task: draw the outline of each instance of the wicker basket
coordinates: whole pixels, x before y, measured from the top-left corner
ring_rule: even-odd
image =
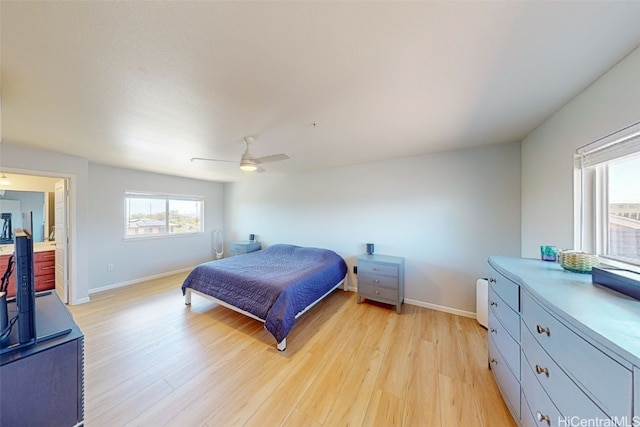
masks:
[[[561,251],[559,254],[559,264],[566,270],[579,273],[591,273],[593,267],[599,263],[599,259],[597,255],[576,251]]]

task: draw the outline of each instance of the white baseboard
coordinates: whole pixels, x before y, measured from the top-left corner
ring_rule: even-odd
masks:
[[[86,298],[81,298],[73,301],[68,304],[70,305],[78,305],[90,302],[90,297],[84,297]]]
[[[405,298],[404,302],[408,304],[431,309],[448,313],[470,318],[477,319],[476,313],[444,306],[424,302]]]
[[[181,269],[158,274],[128,281],[121,282],[112,284],[97,288],[90,289],[88,292],[89,295],[109,290],[115,289],[140,283],[147,281],[161,278],[189,271],[193,271],[194,267],[190,267]]]
[[[477,319],[476,313],[457,309],[445,306],[438,305],[424,302],[405,298],[403,303],[421,307],[435,310],[470,318]],[[348,290],[353,292],[357,292],[357,288],[349,286]]]
[[[128,286],[147,281],[193,270],[194,267],[190,267],[182,269],[163,273],[155,275],[109,285],[88,290],[89,295],[126,286]],[[470,318],[476,319],[477,317],[476,313],[435,304],[428,303],[416,300],[405,298],[404,303],[430,309]],[[78,304],[89,302],[90,298],[84,298],[73,303]],[[357,288],[352,286],[348,286],[348,290],[352,292],[357,292]]]

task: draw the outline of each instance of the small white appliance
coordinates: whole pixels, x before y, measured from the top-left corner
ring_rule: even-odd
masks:
[[[478,279],[476,283],[476,314],[477,320],[483,327],[488,328],[488,283],[486,279]]]

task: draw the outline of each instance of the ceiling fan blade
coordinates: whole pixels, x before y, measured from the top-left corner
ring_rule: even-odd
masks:
[[[236,161],[219,159],[207,158],[195,157],[190,159],[191,162],[196,161],[211,161],[220,162],[239,163]]]
[[[260,164],[279,161],[285,160],[290,158],[285,154],[275,154],[277,155],[272,155],[253,159],[255,163]]]

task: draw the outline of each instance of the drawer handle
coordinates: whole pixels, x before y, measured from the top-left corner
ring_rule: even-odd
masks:
[[[491,301],[490,304],[490,306],[498,307],[496,306],[498,305],[496,301]]]
[[[490,332],[493,333],[497,333],[497,330],[494,328],[490,328]]]
[[[496,283],[496,279],[494,278],[489,278],[489,283]]]
[[[542,366],[536,364],[535,366],[535,370],[537,374],[545,374],[548,378],[549,376],[549,372],[548,368],[544,367],[540,367]]]
[[[541,412],[537,411],[536,413],[536,417],[539,422],[543,422],[544,420],[549,426],[551,423],[551,421],[549,416],[547,415],[543,415]]]
[[[550,328],[541,326],[542,325],[537,325],[536,329],[539,335],[540,334],[545,334],[548,336],[550,336]]]
[[[373,282],[376,283],[380,283],[380,280],[376,279],[374,279]]]
[[[55,266],[49,266],[45,267],[42,267],[41,270],[44,270],[55,269]]]
[[[379,291],[377,289],[375,292],[376,295],[379,295]]]
[[[373,267],[372,270],[373,271],[377,271],[380,270],[376,267]]]

